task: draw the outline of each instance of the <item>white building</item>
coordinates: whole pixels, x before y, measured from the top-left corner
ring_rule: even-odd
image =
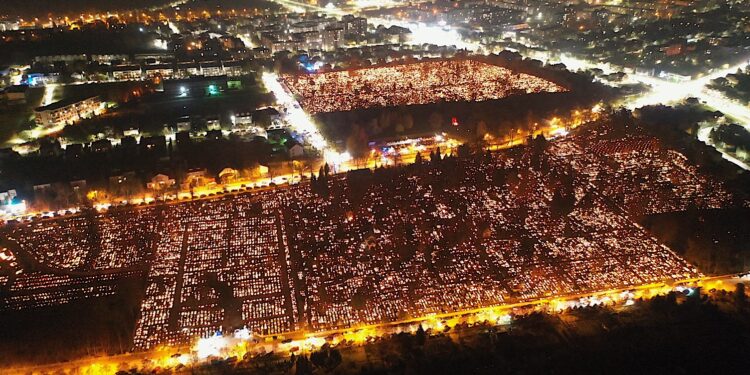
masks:
[[[118,81],[136,81],[142,79],[142,71],[140,66],[132,65],[124,65],[122,66],[117,66],[113,67],[111,71],[113,80]]]
[[[60,101],[41,107],[35,108],[35,121],[38,126],[49,128],[68,125],[78,122],[84,119],[96,116],[104,112],[105,108],[105,104],[100,100],[98,96],[94,96],[83,99],[67,99]]]
[[[210,62],[206,63],[201,63],[201,67],[200,65],[202,75],[209,77],[212,77],[224,75],[224,70],[221,62]]]
[[[156,65],[149,65],[144,68],[144,71],[146,78],[151,79],[158,77],[164,78],[165,79],[169,79],[173,78],[174,74],[174,69],[172,65],[168,64],[158,64]]]

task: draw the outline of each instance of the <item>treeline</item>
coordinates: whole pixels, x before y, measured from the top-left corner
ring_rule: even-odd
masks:
[[[334,347],[326,346],[311,353],[286,357],[272,353],[219,360],[194,368],[177,370],[200,374],[289,374],[300,375],[323,374],[554,374],[713,374],[742,374],[750,363],[750,358],[743,353],[750,341],[747,334],[750,324],[750,314],[744,286],[740,284],[734,292],[711,291],[709,296],[699,289],[659,296],[647,301],[639,300],[631,307],[623,309],[604,306],[571,309],[552,315],[539,312],[516,316],[509,326],[482,324],[472,327],[463,324],[437,331],[425,331],[421,326],[415,333],[402,333],[372,340],[362,345],[344,343]],[[121,371],[119,375],[148,373],[135,370]]]
[[[750,153],[750,131],[746,128],[737,124],[728,124],[719,126],[711,130],[710,135],[710,139],[715,143],[723,145],[732,151],[745,154]]]
[[[402,136],[427,135],[444,132],[455,138],[470,142],[482,139],[486,133],[500,137],[520,131],[525,132],[546,126],[546,121],[554,116],[567,114],[576,108],[589,108],[599,99],[586,93],[570,92],[561,93],[542,93],[530,95],[517,95],[498,100],[468,103],[462,102],[444,102],[420,105],[380,108],[371,108],[346,112],[322,113],[315,116],[327,137],[346,143],[348,150],[354,154],[366,152],[370,141],[393,138]]]
[[[731,209],[700,210],[692,208],[684,212],[676,212],[653,215],[639,219],[640,223],[654,236],[671,249],[675,251],[704,272],[711,274],[726,274],[743,272],[750,269],[750,209],[740,207]]]
[[[719,112],[707,111],[696,105],[687,104],[673,107],[664,105],[648,106],[640,108],[633,114],[625,110],[620,110],[618,121],[628,121],[633,122],[649,133],[660,139],[667,147],[675,149],[685,155],[691,163],[695,165],[703,172],[714,176],[726,183],[732,192],[736,194],[739,199],[745,199],[750,193],[750,174],[723,158],[720,152],[698,139],[697,134],[700,122],[707,121],[714,121],[723,115]]]

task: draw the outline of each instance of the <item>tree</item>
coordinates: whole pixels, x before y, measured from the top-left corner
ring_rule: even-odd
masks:
[[[423,164],[423,158],[420,152],[417,152],[415,158],[414,164],[419,166]]]
[[[405,130],[405,128],[403,124],[402,123],[398,123],[395,128],[395,132],[398,134],[402,134]]]
[[[477,124],[476,131],[476,136],[477,140],[483,140],[485,135],[489,132],[488,129],[486,122],[484,120],[480,120]]]
[[[458,147],[457,153],[458,151],[458,157],[464,159],[468,158],[472,156],[472,151],[468,145],[467,144],[463,144]]]
[[[746,305],[747,301],[747,297],[745,291],[745,287],[744,283],[737,283],[736,286],[734,294],[735,303],[738,308],[742,308]]]
[[[410,113],[406,113],[402,118],[402,124],[404,129],[406,130],[410,130],[413,128],[414,122],[412,115]]]
[[[351,307],[356,310],[361,310],[365,308],[366,306],[367,301],[367,297],[365,293],[365,290],[361,288],[356,292],[352,295],[351,302]]]
[[[418,346],[422,346],[425,344],[427,335],[421,324],[420,324],[415,334]]]
[[[306,356],[299,356],[296,361],[295,368],[295,375],[310,375],[314,372],[311,365],[310,362]]]
[[[329,344],[326,344],[321,347],[321,349],[310,354],[310,361],[315,367],[322,368],[329,372],[339,366],[342,361],[342,357],[339,351],[336,349],[331,348]]]
[[[553,194],[552,202],[551,200],[550,205],[550,209],[553,217],[558,218],[565,216],[569,214],[574,210],[575,206],[575,197],[574,192],[568,191],[562,186],[557,188]]]
[[[443,124],[443,118],[441,114],[437,112],[433,112],[429,117],[428,122],[433,130],[438,130],[442,128]]]
[[[391,114],[389,111],[381,111],[378,121],[379,129],[388,129],[392,125]]]
[[[439,148],[436,148],[436,150],[430,153],[430,161],[434,163],[441,161],[441,157],[440,150]]]
[[[342,356],[339,350],[337,349],[331,349],[330,351],[328,364],[329,370],[331,370],[339,366],[342,362]]]
[[[362,127],[357,124],[355,124],[352,129],[352,131],[346,141],[347,149],[355,158],[361,158],[366,156],[369,150],[368,139],[367,135],[365,131]]]

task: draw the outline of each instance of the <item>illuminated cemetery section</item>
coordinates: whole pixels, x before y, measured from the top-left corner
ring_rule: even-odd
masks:
[[[263,335],[299,330],[317,330],[390,321],[432,313],[633,286],[698,276],[700,272],[658,242],[632,220],[631,216],[683,210],[691,204],[701,208],[726,207],[732,199],[721,184],[700,173],[678,153],[663,148],[654,138],[630,137],[613,140],[596,133],[576,132],[572,136],[547,144],[541,152],[530,146],[462,160],[450,159],[415,167],[388,170],[363,188],[344,175],[330,176],[328,197],[315,193],[308,183],[254,193],[233,194],[201,200],[57,218],[3,229],[19,248],[3,250],[0,265],[3,296],[0,308],[13,310],[62,304],[70,301],[112,294],[117,278],[139,273],[148,280],[135,333],[135,348],[149,348],[162,343],[184,343],[227,326],[243,326]],[[558,209],[557,202],[565,181],[574,199],[568,210]],[[19,261],[21,252],[44,267],[26,271]]]
[[[159,343],[183,343],[197,336],[205,336],[231,325],[245,325],[255,333],[272,334],[293,330],[296,325],[294,301],[289,275],[289,255],[284,236],[281,208],[278,201],[264,196],[243,195],[234,197],[208,201],[199,201],[175,206],[166,215],[161,239],[157,245],[155,261],[148,276],[149,281],[135,338],[136,347],[147,348]]]
[[[307,112],[312,114],[345,111],[375,107],[385,107],[426,104],[444,101],[453,102],[474,102],[501,99],[514,94],[552,92],[564,92],[565,88],[541,78],[474,60],[447,60],[367,68],[311,74],[283,76],[282,80],[293,94],[301,98],[300,103]]]

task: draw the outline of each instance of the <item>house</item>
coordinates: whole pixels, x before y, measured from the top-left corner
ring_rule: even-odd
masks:
[[[131,136],[124,136],[120,141],[120,147],[124,154],[129,155],[135,155],[137,148],[138,143],[135,137]]]
[[[65,154],[66,158],[70,159],[74,159],[82,156],[83,154],[83,145],[81,144],[70,144],[65,147]]]
[[[166,154],[166,147],[167,143],[164,135],[160,136],[142,137],[140,141],[140,147],[143,152],[154,152],[160,155]]]
[[[223,134],[221,130],[219,129],[211,129],[213,130],[208,130],[206,133],[206,137],[204,137],[208,140],[219,140],[223,139]]]
[[[26,101],[26,93],[29,85],[16,85],[7,88],[4,90],[3,95],[9,104],[24,104]]]
[[[304,149],[301,144],[298,143],[293,141],[290,141],[285,143],[285,147],[287,148],[287,151],[289,158],[293,159],[297,159],[303,157],[304,155]]]
[[[232,122],[233,128],[238,129],[243,129],[253,125],[253,117],[251,113],[241,113],[232,117]]]
[[[178,132],[189,132],[191,129],[191,120],[189,116],[184,116],[180,118],[179,118],[176,123],[176,128]]]
[[[63,151],[60,143],[58,139],[42,139],[40,142],[39,152],[40,156],[46,157],[57,156],[61,155]]]
[[[119,197],[128,197],[141,191],[142,183],[134,171],[130,171],[117,175],[109,176],[108,192],[114,196]]]
[[[82,195],[86,192],[87,188],[87,182],[84,178],[79,180],[75,180],[70,182],[70,187],[73,193]]]
[[[100,153],[109,152],[112,148],[112,144],[110,140],[106,139],[100,139],[91,143],[91,149],[93,152]]]
[[[161,191],[173,187],[176,183],[174,179],[169,178],[169,176],[162,174],[156,174],[147,184],[148,189],[156,191]]]
[[[231,183],[239,179],[239,173],[237,170],[230,168],[224,168],[219,174],[219,179],[220,183],[225,184]]]
[[[221,124],[219,116],[214,115],[206,118],[206,126],[207,130],[220,130],[221,128]]]
[[[204,169],[191,169],[186,174],[185,179],[181,185],[181,189],[185,190],[207,186],[215,183],[214,179],[209,177],[207,171]]]
[[[179,131],[176,135],[175,139],[178,150],[183,150],[183,148],[188,146],[193,143],[192,142],[190,135],[188,131]]]

